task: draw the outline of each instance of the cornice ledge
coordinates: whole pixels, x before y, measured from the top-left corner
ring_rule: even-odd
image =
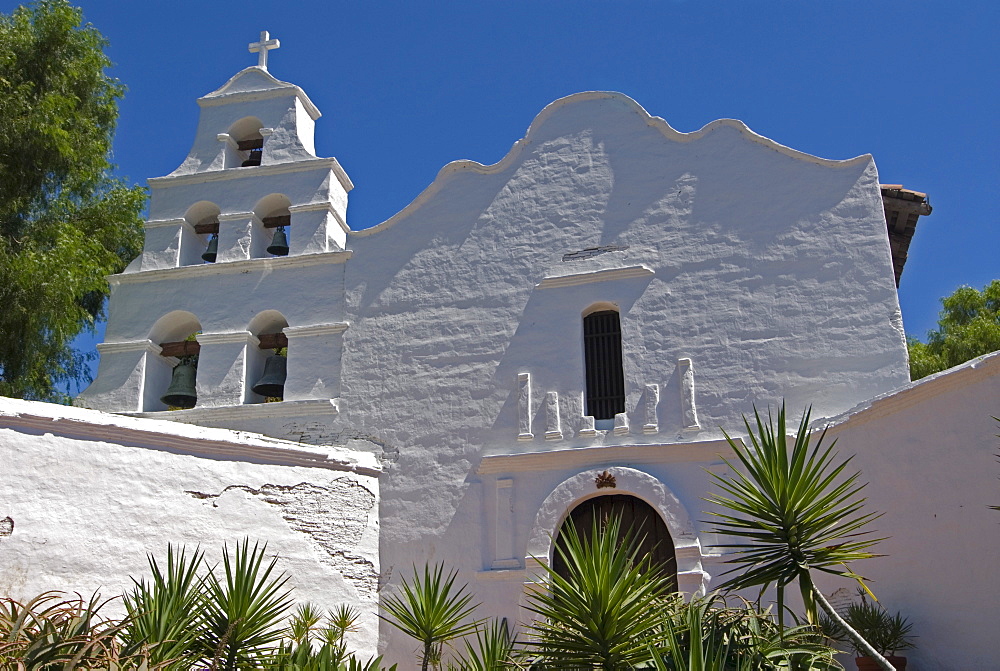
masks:
[[[93,420],[83,415],[72,417],[15,411],[0,413],[5,427],[62,435],[95,442],[112,443],[218,460],[316,468],[355,473],[363,476],[378,477],[382,471],[376,467],[364,465],[335,457],[327,448],[269,438],[262,435],[224,429],[200,428],[200,436],[185,435],[158,428],[154,422],[147,427],[121,425]],[[97,413],[98,418],[108,414],[80,408],[72,409],[81,413]],[[118,416],[142,417],[142,413],[117,413]],[[229,434],[223,437],[203,437],[210,433]],[[146,415],[164,415],[169,413],[146,413]]]
[[[588,271],[564,275],[550,276],[545,278],[535,286],[540,289],[559,288],[597,282],[648,277],[655,275],[655,271],[644,265]]]
[[[679,443],[640,444],[567,448],[542,452],[490,455],[483,457],[476,471],[479,475],[556,470],[571,468],[593,468],[623,464],[714,462],[721,456],[729,458],[734,455],[727,440],[714,440]],[[742,445],[742,439],[736,438],[737,443]]]
[[[311,337],[330,334],[338,334],[342,333],[348,329],[350,325],[348,322],[336,322],[332,323],[328,323],[298,326],[291,326],[283,328],[282,331],[286,337],[290,338],[305,337]]]
[[[262,268],[268,272],[284,268],[301,267],[325,263],[336,264],[345,263],[353,254],[352,250],[331,251],[280,257],[245,259],[159,269],[112,275],[106,277],[111,285],[131,284],[168,279],[179,279],[191,277],[200,277],[225,274],[235,274]]]
[[[178,218],[147,220],[144,225],[146,229],[150,229],[155,228],[171,226],[179,226],[189,223],[182,217],[178,217]]]
[[[97,343],[96,348],[100,354],[113,354],[133,352],[139,351],[146,352],[156,355],[160,354],[162,348],[148,339],[141,339],[132,341],[117,341]]]
[[[339,415],[339,406],[338,399],[307,399],[276,402],[214,407],[198,407],[186,410],[143,412],[131,412],[117,413],[122,415],[190,423],[196,423],[207,420],[246,420],[276,417],[293,417],[309,415]]]
[[[320,201],[316,202],[289,206],[289,212],[292,214],[299,212],[324,211],[333,216],[336,222],[345,233],[351,233],[351,230],[342,217],[330,201]]]
[[[220,213],[217,218],[218,218],[219,222],[236,221],[244,221],[252,219],[257,215],[251,211],[246,212],[236,212]]]
[[[339,163],[336,158],[324,158],[319,157],[286,162],[245,167],[238,167],[150,178],[148,182],[150,189],[168,188],[174,186],[186,185],[253,177],[271,176],[280,174],[311,171],[325,168],[333,171],[344,188],[349,191],[353,188],[353,184]]]
[[[198,343],[201,345],[224,344],[237,343],[241,344],[248,343],[256,347],[259,343],[259,339],[248,331],[234,331],[230,332],[216,332],[200,333],[195,336]]]
[[[526,569],[521,567],[521,561],[517,560],[511,560],[512,564],[516,562],[517,566],[492,568],[492,569],[476,571],[474,575],[477,580],[482,581],[509,581],[523,583],[528,576]]]

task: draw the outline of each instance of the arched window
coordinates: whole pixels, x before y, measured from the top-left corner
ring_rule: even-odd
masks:
[[[585,315],[583,320],[586,397],[587,414],[598,420],[613,420],[615,414],[625,412],[625,392],[622,359],[621,330],[619,314],[616,310],[599,310]]]
[[[234,123],[227,132],[235,146],[230,146],[227,154],[226,167],[248,167],[261,165],[263,148],[263,137],[260,132],[262,125],[261,121],[255,117],[246,117]]]
[[[604,495],[589,499],[574,508],[562,526],[553,551],[552,566],[555,572],[564,578],[568,578],[568,569],[558,550],[563,540],[563,534],[571,519],[581,539],[590,539],[595,519],[599,527],[612,517],[620,517],[622,534],[631,529],[631,536],[638,545],[638,557],[649,556],[651,569],[670,579],[672,592],[677,590],[676,560],[673,542],[666,524],[656,510],[640,498],[629,495]]]
[[[255,221],[251,245],[253,258],[265,258],[269,256],[285,256],[289,254],[289,245],[291,216],[289,208],[291,204],[288,198],[281,194],[271,194],[259,200],[254,209]]]

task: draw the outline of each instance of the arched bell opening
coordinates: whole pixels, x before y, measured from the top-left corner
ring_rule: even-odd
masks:
[[[258,314],[251,322],[248,329],[258,340],[258,346],[247,352],[246,359],[245,403],[264,403],[284,400],[284,387],[287,371],[288,341],[282,330],[289,325],[287,321],[278,311],[269,310]]]
[[[288,198],[281,194],[271,194],[261,199],[254,208],[254,226],[251,245],[252,258],[263,258],[275,256],[287,256],[290,251],[290,229],[291,217],[289,208],[291,204]]]
[[[263,137],[260,132],[263,123],[256,117],[245,117],[233,123],[227,131],[232,142],[228,144],[226,151],[226,168],[261,166],[263,150]]]
[[[180,251],[180,265],[184,266],[215,262],[217,257],[218,247],[219,220],[220,208],[212,202],[206,201],[200,201],[190,207],[186,213],[184,218],[193,230],[193,235],[188,228],[182,239]]]
[[[581,539],[591,539],[596,520],[599,529],[603,527],[609,519],[616,517],[621,520],[622,543],[626,533],[630,533],[636,548],[636,558],[649,557],[649,570],[655,571],[670,581],[672,591],[677,591],[677,566],[674,543],[666,523],[654,507],[642,499],[628,494],[599,495],[584,501],[574,508],[563,523],[554,544],[552,555],[552,566],[554,571],[563,578],[568,578],[568,569],[565,561],[558,550],[565,542],[564,535],[570,523],[574,525]]]
[[[192,408],[198,403],[195,385],[198,357],[201,348],[195,337],[201,330],[200,322],[193,314],[183,311],[175,311],[159,319],[150,330],[148,338],[162,349],[158,356],[148,356],[145,369],[142,410],[155,411]]]

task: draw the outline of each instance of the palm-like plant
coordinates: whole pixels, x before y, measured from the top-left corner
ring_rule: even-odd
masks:
[[[421,669],[427,671],[429,664],[437,668],[441,660],[443,645],[449,641],[463,637],[476,631],[480,623],[476,621],[468,621],[477,606],[471,603],[473,597],[466,592],[467,585],[455,590],[456,571],[451,571],[445,577],[442,563],[432,567],[425,565],[421,576],[414,567],[413,579],[402,581],[399,592],[389,595],[382,604],[389,617],[379,616],[422,644]]]
[[[734,550],[736,556],[727,562],[739,565],[727,573],[739,572],[721,587],[728,589],[775,585],[777,589],[779,625],[784,613],[784,588],[792,582],[798,583],[809,623],[817,624],[817,604],[843,626],[849,629],[814,584],[811,570],[862,580],[846,566],[849,561],[876,556],[866,550],[881,539],[870,537],[863,527],[881,515],[861,512],[864,500],[859,494],[866,484],[858,482],[861,473],[844,474],[851,458],[838,462],[833,443],[824,449],[825,430],[811,449],[809,425],[811,409],[804,411],[792,445],[787,442],[785,408],[783,403],[775,426],[770,416],[765,424],[755,407],[756,429],[743,417],[752,448],[746,448],[726,434],[727,439],[745,473],[726,461],[734,473],[730,478],[711,474],[724,494],[711,495],[706,500],[732,512],[712,512],[718,518],[716,532],[743,539],[721,546]],[[868,654],[892,671],[892,666],[872,649]],[[861,645],[863,641],[850,629],[849,634]]]
[[[670,579],[650,567],[648,557],[637,557],[637,545],[629,531],[622,533],[620,519],[612,516],[602,526],[595,517],[590,539],[582,538],[570,520],[562,532],[556,547],[566,566],[567,578],[545,564],[546,578],[529,596],[529,609],[540,617],[529,628],[532,639],[528,644],[529,650],[536,654],[543,665],[558,668],[596,667],[607,670],[631,668],[650,660],[650,643],[655,647],[663,636],[660,608],[671,587]]]

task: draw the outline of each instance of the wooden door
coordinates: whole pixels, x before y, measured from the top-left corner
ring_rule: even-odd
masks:
[[[638,540],[638,557],[651,556],[651,567],[670,579],[672,584],[671,590],[676,592],[676,563],[673,543],[666,525],[655,509],[643,500],[630,495],[606,495],[590,499],[576,506],[567,519],[572,521],[582,539],[587,539],[591,536],[595,517],[602,523],[613,516],[621,517],[621,530],[632,529],[633,538]],[[554,552],[553,568],[560,576],[567,577],[567,569],[558,552]],[[556,541],[557,545],[566,526],[565,522]]]

